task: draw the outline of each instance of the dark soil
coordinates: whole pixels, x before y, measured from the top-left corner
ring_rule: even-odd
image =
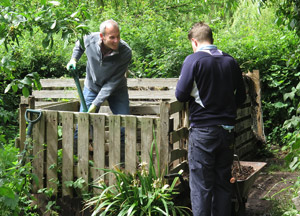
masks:
[[[268,164],[260,173],[251,188],[249,192],[248,198],[246,204],[246,216],[278,216],[283,214],[280,211],[280,207],[286,205],[285,202],[290,202],[291,197],[291,191],[287,188],[292,185],[293,185],[300,173],[293,172],[295,173],[280,171],[268,171],[270,166],[276,164],[280,167],[282,165],[283,167],[283,162],[280,160],[272,158],[273,159],[267,159],[265,160]]]
[[[232,175],[235,179],[240,180],[245,180],[254,172],[254,168],[251,166],[244,166],[240,164],[239,163],[238,161],[234,161],[232,167]]]

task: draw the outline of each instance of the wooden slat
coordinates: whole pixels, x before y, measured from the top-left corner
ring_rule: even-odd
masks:
[[[73,158],[73,154],[74,132],[73,133],[74,127],[73,125],[74,119],[73,113],[67,112],[63,112],[61,113],[62,119],[62,150],[63,154],[62,163],[62,195],[65,196],[73,196],[73,192],[72,188],[67,187],[65,184],[66,181],[73,181],[73,166],[74,162]]]
[[[188,153],[186,149],[173,149],[175,150],[171,151],[171,155],[170,162],[171,162],[180,158],[185,158],[187,157],[187,153]]]
[[[115,166],[119,168],[120,162],[120,125],[120,116],[114,115],[110,116],[109,117],[109,167],[110,169],[114,169]],[[114,182],[114,177],[113,175],[109,175],[109,183],[111,186]]]
[[[237,119],[238,119],[248,116],[251,118],[251,107],[249,107],[251,106],[240,109],[237,110]]]
[[[58,115],[57,111],[48,111],[43,113],[47,114],[46,115],[46,126],[47,130],[46,135],[47,139],[46,144],[47,142],[47,187],[49,188],[53,188],[55,196],[57,193],[57,184],[56,182],[58,178],[57,173],[57,163],[58,143]]]
[[[153,99],[175,99],[175,95],[173,90],[169,90],[161,91],[153,90],[145,91],[147,90],[141,91],[136,91],[130,90],[128,91],[129,95],[129,99],[142,99],[146,100]],[[39,91],[34,91],[33,94],[36,99],[79,99],[78,93],[77,90],[41,90]]]
[[[181,128],[177,130],[170,133],[170,143],[174,143],[182,139],[184,139],[188,138],[188,134],[189,134],[188,128],[184,127],[182,128]]]
[[[160,109],[159,105],[144,105],[142,106],[130,106],[130,111],[131,115],[156,115],[160,113],[159,107]]]
[[[160,156],[161,170],[165,172],[168,172],[168,163],[170,158],[170,154],[169,156],[171,150],[169,144],[169,131],[170,127],[169,122],[170,117],[169,112],[169,103],[165,102],[161,102],[160,109],[161,113],[160,114],[160,124],[159,129],[160,127],[159,142],[159,152]]]
[[[178,78],[139,78],[128,78],[127,81],[128,87],[136,87],[134,86],[141,87],[164,87],[175,88],[178,81]]]
[[[130,90],[128,91],[129,95],[129,99],[141,99],[145,100],[154,99],[175,99],[175,95],[173,90],[159,91],[130,91]]]
[[[180,111],[184,110],[185,108],[185,103],[183,103],[178,101],[174,101],[170,103],[170,109],[169,114],[171,115]]]
[[[246,129],[251,129],[252,124],[253,120],[251,118],[247,118],[249,119],[246,119],[242,121],[235,124],[235,132],[238,133]]]
[[[128,87],[168,87],[175,88],[178,81],[178,78],[127,78],[127,83]],[[41,79],[40,81],[43,88],[48,88],[55,87],[59,88],[70,87],[76,88],[76,86],[74,80],[70,78],[65,78],[61,79]],[[80,79],[80,84],[83,85],[84,79]]]
[[[82,177],[84,181],[85,181],[84,186],[88,186],[89,174],[89,162],[88,164],[89,158],[89,131],[90,127],[89,120],[89,114],[87,113],[80,113],[78,116],[78,172],[79,178]]]
[[[145,162],[148,164],[150,164],[150,159],[149,155],[151,150],[151,147],[153,139],[153,120],[151,119],[145,118],[141,118],[141,162]]]
[[[77,90],[41,90],[39,91],[33,91],[33,95],[36,99],[51,98],[57,99],[58,98],[73,99],[77,99],[79,98]]]
[[[93,126],[93,153],[94,167],[96,168],[92,174],[94,181],[95,181],[104,173],[103,170],[98,169],[101,168],[101,169],[105,168],[105,117],[104,115],[94,114],[90,114],[91,122]],[[94,193],[98,194],[100,192],[99,190],[94,188]]]
[[[137,163],[137,144],[136,146],[137,140],[137,121],[136,117],[132,116],[129,116],[125,118],[125,169],[130,172],[133,173],[136,171]]]
[[[180,164],[169,171],[169,173],[177,173],[181,170],[185,170],[183,171],[188,172],[188,163],[186,160],[180,163]]]
[[[31,143],[33,146],[33,157],[34,155],[33,164],[33,172],[36,176],[38,180],[38,184],[37,185],[34,181],[33,188],[33,192],[36,193],[40,189],[44,188],[44,154],[45,134],[45,117],[44,113],[43,113],[40,120],[36,123],[34,124],[33,131],[33,143]]]
[[[238,147],[243,143],[253,138],[254,136],[253,131],[249,130],[250,131],[247,131],[240,135],[235,138],[235,146]]]
[[[79,107],[80,105],[79,101],[72,101],[70,102],[63,102],[52,104],[48,104],[48,106],[44,106],[43,109],[46,110],[51,110],[66,111],[77,112],[79,111]]]
[[[71,87],[76,88],[75,82],[74,79],[68,78],[65,78],[61,79],[41,79],[40,82],[43,88],[49,88],[54,87],[58,88]],[[82,82],[85,80],[81,79],[80,78],[80,82]]]

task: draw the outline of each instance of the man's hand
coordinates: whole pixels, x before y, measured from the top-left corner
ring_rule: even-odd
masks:
[[[96,112],[97,106],[96,106],[93,104],[92,103],[88,110],[88,113],[95,113]]]
[[[71,68],[75,70],[76,68],[76,59],[74,58],[72,58],[67,65],[67,70],[69,71]]]

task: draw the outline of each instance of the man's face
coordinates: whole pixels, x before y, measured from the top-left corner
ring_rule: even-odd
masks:
[[[117,50],[119,45],[120,39],[120,32],[118,27],[112,25],[108,25],[105,30],[105,34],[104,36],[101,32],[100,34],[100,38],[101,36],[102,41],[106,47],[111,49],[113,50]]]

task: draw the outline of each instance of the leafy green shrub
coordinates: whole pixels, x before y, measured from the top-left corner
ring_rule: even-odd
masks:
[[[32,212],[30,215],[38,215],[33,213],[34,206],[30,205],[33,199],[32,195],[30,193],[32,176],[31,171],[31,167],[30,162],[21,167],[18,161],[18,155],[19,149],[15,148],[12,144],[8,144],[1,148],[0,149],[0,210],[1,208],[0,215],[3,216],[11,215],[15,216]]]
[[[275,22],[275,8],[269,8],[261,9],[261,17],[257,12],[257,6],[250,1],[243,1],[235,12],[232,23],[229,24],[228,27],[223,29],[218,32],[215,42],[219,48],[235,57],[241,65],[242,70],[246,72],[256,69],[260,70],[261,89],[264,120],[264,126],[266,134],[271,135],[268,139],[276,142],[274,144],[283,143],[281,129],[284,121],[292,117],[295,112],[295,104],[290,101],[283,101],[284,94],[291,92],[292,88],[296,86],[299,81],[299,47],[300,39],[294,32],[282,26],[277,26]],[[274,133],[277,127],[279,133]]]

